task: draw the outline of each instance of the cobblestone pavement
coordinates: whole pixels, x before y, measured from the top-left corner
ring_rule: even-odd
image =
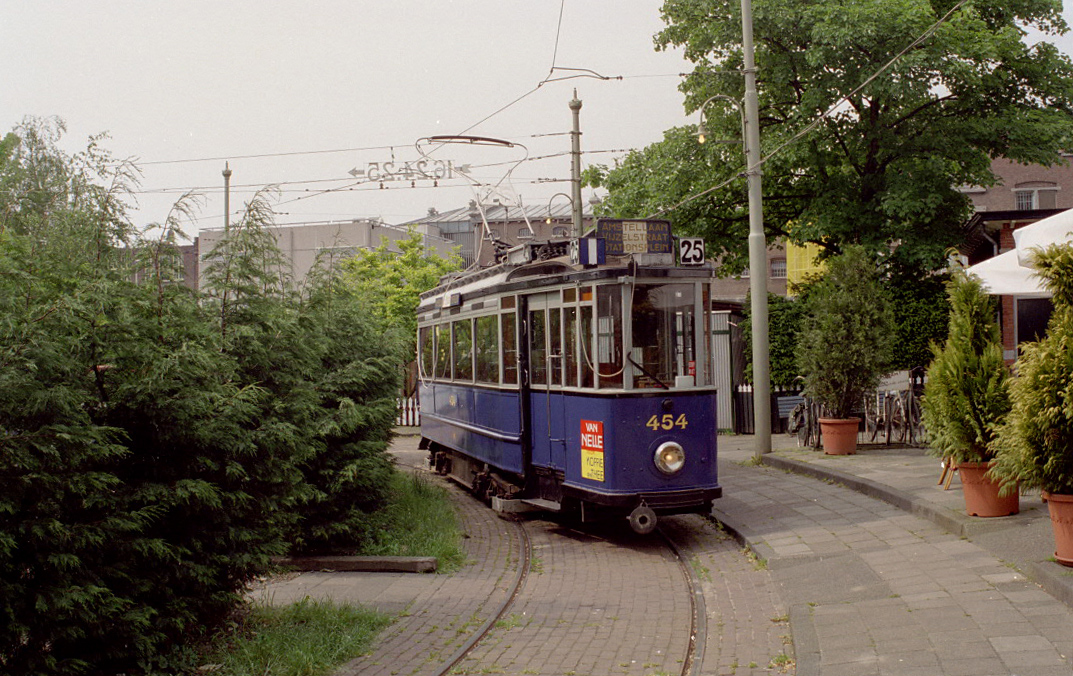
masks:
[[[795,645],[798,674],[832,676],[906,675],[1067,675],[1073,673],[1073,612],[983,548],[895,507],[837,485],[772,469],[736,463],[728,444],[721,449],[722,482],[726,496],[717,502],[715,515],[746,539],[768,566],[789,612]],[[736,460],[747,460],[748,453],[738,453]]]

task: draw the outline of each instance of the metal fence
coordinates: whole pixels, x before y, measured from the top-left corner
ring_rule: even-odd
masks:
[[[398,405],[396,420],[396,426],[412,427],[421,426],[418,394],[415,392],[408,396],[401,396],[397,399]]]
[[[735,434],[755,434],[754,398],[752,385],[740,385],[732,392],[734,429]],[[780,388],[774,387],[771,391],[770,403],[772,433],[785,432],[789,413],[796,404],[802,400],[799,389]]]

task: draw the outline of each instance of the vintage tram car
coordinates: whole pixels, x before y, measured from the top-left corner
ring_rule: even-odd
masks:
[[[519,506],[571,512],[584,521],[626,515],[635,532],[651,532],[659,514],[711,511],[711,501],[718,497],[716,393],[713,383],[710,304],[711,262],[689,267],[675,264],[667,222],[600,222],[603,236],[525,244],[511,250],[493,267],[451,276],[421,298],[417,314],[422,443],[434,468],[489,498],[503,511],[516,511]],[[651,242],[632,250],[622,237],[622,227]]]

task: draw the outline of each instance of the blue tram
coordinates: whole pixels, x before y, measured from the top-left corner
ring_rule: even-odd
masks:
[[[625,252],[594,238],[523,244],[511,250],[493,267],[450,277],[422,296],[418,311],[418,356],[423,448],[429,449],[432,467],[489,498],[501,509],[522,504],[555,511],[569,511],[585,521],[625,515],[636,532],[651,532],[660,514],[710,511],[712,499],[718,498],[716,394],[713,383],[709,300],[712,265],[676,266],[673,252]]]

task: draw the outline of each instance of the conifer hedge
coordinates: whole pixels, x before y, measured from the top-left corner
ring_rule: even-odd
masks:
[[[175,247],[183,217],[191,215],[191,198],[182,199],[165,222],[143,233],[130,226],[123,203],[137,176],[127,164],[115,162],[93,139],[86,151],[70,157],[56,147],[64,126],[58,121],[27,120],[0,144],[0,674],[133,674],[178,668],[189,645],[220,625],[240,602],[247,583],[267,570],[270,556],[294,550],[337,550],[358,545],[387,495],[390,465],[385,452],[394,416],[401,351],[327,273],[298,297],[267,231],[272,218],[266,194],[254,197],[240,221],[212,254],[203,294],[179,284],[182,266]]]

